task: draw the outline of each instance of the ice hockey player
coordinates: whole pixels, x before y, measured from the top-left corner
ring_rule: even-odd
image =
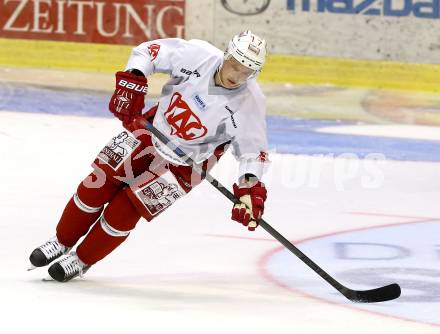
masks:
[[[30,255],[31,269],[48,265],[55,260],[48,269],[49,275],[56,281],[65,282],[83,274],[94,264],[102,259],[124,242],[142,216],[149,222],[203,180],[167,147],[145,130],[145,121],[150,122],[185,152],[205,170],[211,169],[230,145],[239,165],[239,181],[233,185],[234,195],[247,205],[233,205],[232,219],[254,230],[257,226],[255,219],[260,218],[263,213],[267,192],[261,180],[264,165],[267,161],[267,148],[265,114],[265,98],[256,80],[265,62],[266,50],[266,41],[247,30],[233,37],[224,53],[206,41],[172,38],[155,40],[143,43],[133,49],[124,72],[116,72],[116,87],[109,104],[109,109],[122,123],[125,129],[111,140],[100,152],[92,164],[93,172],[80,183],[76,192],[67,204],[56,227],[56,236],[34,250]],[[161,96],[157,104],[142,115],[144,100],[148,88],[147,77],[157,72],[170,74],[170,78],[163,88]],[[84,237],[74,251],[70,251]]]

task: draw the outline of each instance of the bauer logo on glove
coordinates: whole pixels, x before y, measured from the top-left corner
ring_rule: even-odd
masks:
[[[126,125],[133,121],[134,117],[141,115],[143,109],[145,105],[143,101],[148,89],[148,83],[145,77],[136,75],[128,72],[116,72],[116,87],[109,104],[109,110]]]
[[[146,84],[144,85],[137,84],[132,82],[128,82],[125,80],[121,80],[116,84],[120,86],[120,87],[124,87],[128,89],[129,90],[133,90],[139,92],[147,93],[148,87]]]

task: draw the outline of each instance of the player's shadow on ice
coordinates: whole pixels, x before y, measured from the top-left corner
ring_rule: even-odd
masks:
[[[253,283],[251,277],[245,279],[241,278],[239,282],[233,278],[216,280],[202,281],[196,278],[189,280],[156,280],[157,276],[132,276],[130,277],[118,277],[114,279],[104,278],[95,280],[91,278],[81,279],[77,278],[67,283],[52,281],[31,280],[35,284],[41,284],[53,294],[56,288],[66,299],[70,295],[77,299],[81,295],[85,298],[89,296],[102,297],[102,302],[106,302],[110,298],[139,303],[144,307],[151,309],[201,308],[209,304],[223,304],[228,305],[239,302],[241,303],[266,302],[274,301],[279,302],[279,296],[270,289],[266,289],[261,284]]]

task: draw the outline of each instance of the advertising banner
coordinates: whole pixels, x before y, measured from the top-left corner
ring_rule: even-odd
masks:
[[[130,44],[135,45],[148,40],[169,37],[183,37],[185,22],[185,0],[176,0],[172,1],[162,0],[105,0],[101,1],[79,0],[0,0],[0,38],[10,38],[83,42],[117,44]]]

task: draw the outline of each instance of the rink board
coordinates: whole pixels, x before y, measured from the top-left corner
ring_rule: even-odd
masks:
[[[374,61],[321,57],[314,57],[270,54],[266,65],[260,77],[262,82],[287,83],[310,85],[333,85],[343,87],[357,87],[391,89],[411,91],[440,92],[440,65],[419,64],[382,61]],[[0,65],[7,66],[63,69],[84,71],[113,72],[124,68],[132,47],[131,46],[118,45],[25,40],[0,38]]]

